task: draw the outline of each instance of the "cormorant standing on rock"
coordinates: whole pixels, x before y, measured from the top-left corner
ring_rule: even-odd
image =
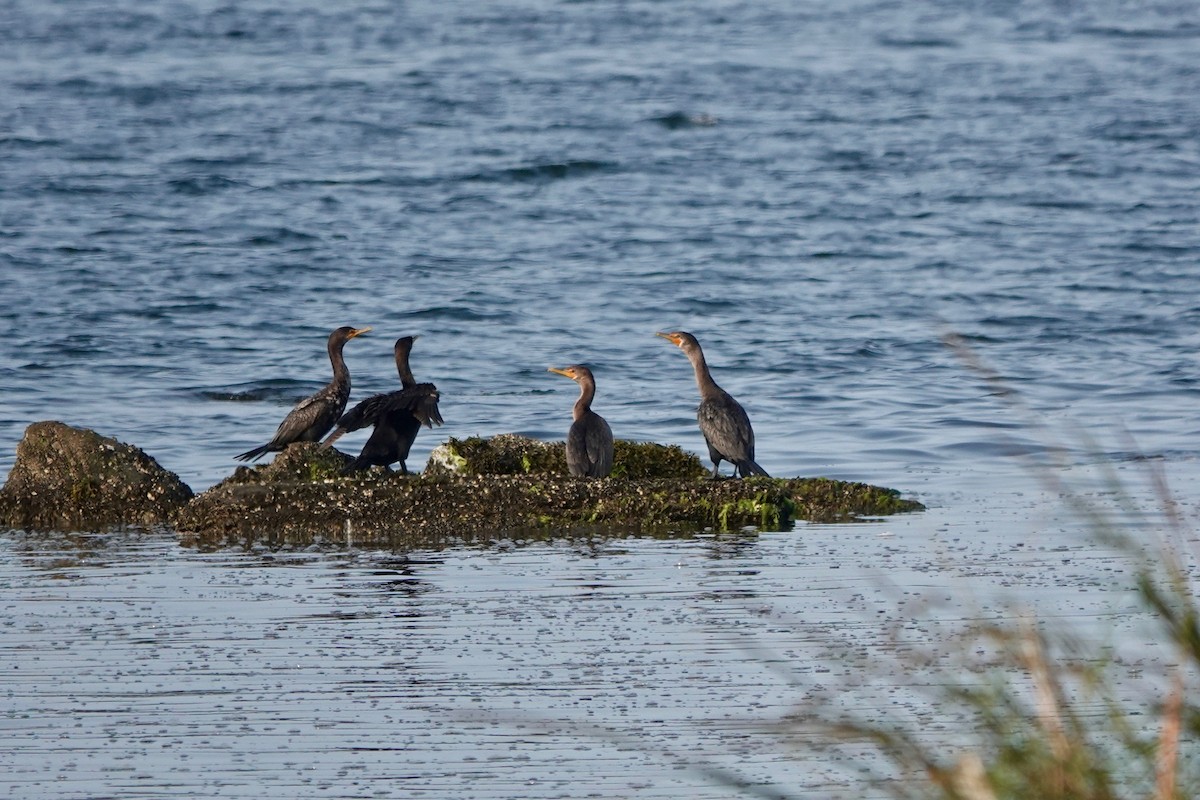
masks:
[[[561,369],[552,367],[548,371],[573,379],[580,387],[580,395],[573,408],[573,422],[569,430],[566,445],[566,458],[570,475],[577,477],[607,477],[611,472],[614,456],[614,440],[610,427],[604,418],[590,409],[595,393],[595,383],[593,375],[588,366],[574,365]]]
[[[716,384],[711,375],[699,343],[691,333],[675,331],[655,334],[670,341],[683,350],[692,364],[701,399],[697,412],[699,426],[707,444],[710,458],[714,463],[713,478],[719,477],[719,464],[723,459],[734,465],[736,474],[741,477],[756,475],[769,477],[768,473],[755,462],[755,443],[753,431],[746,411],[734,398]]]
[[[409,356],[416,336],[407,336],[396,340],[394,347],[395,362],[403,388],[399,391],[371,396],[357,405],[338,420],[336,429],[322,444],[322,449],[329,447],[345,433],[372,426],[374,430],[356,460],[345,469],[347,473],[376,465],[385,467],[398,462],[402,473],[407,474],[406,460],[421,426],[431,427],[443,423],[438,406],[440,395],[433,383],[417,383],[409,367]]]
[[[370,327],[358,329],[346,326],[333,330],[328,339],[327,350],[333,369],[333,380],[318,392],[298,403],[283,420],[270,442],[240,454],[235,458],[244,461],[256,460],[266,453],[281,451],[291,443],[305,441],[319,441],[338,419],[345,409],[351,388],[351,379],[342,354],[346,341],[371,331]]]

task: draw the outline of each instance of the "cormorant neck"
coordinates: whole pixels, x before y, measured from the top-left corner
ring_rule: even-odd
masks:
[[[586,414],[589,410],[595,394],[595,384],[591,381],[580,381],[580,395],[574,406],[573,413],[573,420],[577,421]]]
[[[711,375],[702,351],[698,347],[687,353],[695,372],[696,381],[702,398],[707,398],[723,392],[715,382]]]
[[[409,388],[416,385],[416,381],[409,365],[407,355],[396,357],[396,366],[403,388]]]
[[[333,368],[334,382],[340,384],[344,383],[348,386],[350,382],[350,375],[345,363],[342,351],[345,343],[345,339],[340,341],[331,341],[328,346],[328,354]]]

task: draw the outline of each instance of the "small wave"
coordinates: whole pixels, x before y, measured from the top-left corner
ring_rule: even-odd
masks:
[[[129,86],[118,86],[108,89],[109,94],[117,98],[128,102],[137,107],[143,107],[163,103],[171,103],[182,98],[192,96],[198,93],[196,89],[175,84],[152,84]]]
[[[105,248],[93,247],[82,247],[63,245],[52,249],[53,252],[65,255],[79,255],[98,254],[108,252]]]
[[[1024,205],[1030,208],[1072,210],[1086,210],[1094,208],[1094,204],[1086,201],[1056,200],[1050,200],[1041,199],[1025,201]]]
[[[241,389],[235,387],[220,389],[195,389],[189,390],[202,399],[223,402],[273,402],[290,404],[310,395],[319,389],[318,385],[299,381],[279,380],[259,383],[249,388]]]
[[[478,392],[478,396],[489,397],[520,396],[530,396],[553,395],[558,393],[558,389],[523,389],[521,390],[497,391],[482,391]]]
[[[974,440],[957,442],[941,445],[936,448],[938,452],[967,456],[994,458],[1005,458],[1044,455],[1052,451],[1050,447],[1032,442],[1023,442],[1015,440]]]
[[[115,191],[108,187],[90,183],[86,184],[73,181],[50,181],[42,186],[42,190],[50,194],[83,195],[91,195],[110,194]]]
[[[1116,142],[1173,142],[1178,138],[1178,134],[1170,128],[1169,124],[1163,120],[1117,120],[1093,128],[1095,135],[1101,138]]]
[[[1077,29],[1080,34],[1107,38],[1128,39],[1183,39],[1200,37],[1200,25],[1184,23],[1174,28],[1152,28],[1140,27],[1136,28],[1111,26],[1087,26]]]
[[[406,316],[412,318],[430,318],[442,320],[467,321],[489,321],[510,319],[512,315],[508,312],[483,312],[462,306],[436,306],[406,313]]]
[[[205,195],[231,188],[244,186],[244,183],[230,179],[220,175],[208,175],[204,176],[194,176],[168,181],[168,186],[176,193],[193,196]]]
[[[932,37],[927,38],[921,37],[914,37],[910,38],[893,36],[882,36],[877,38],[877,43],[884,47],[903,48],[908,49],[955,48],[959,46],[955,40]]]
[[[681,111],[677,111],[658,117],[654,117],[650,120],[670,130],[700,127],[713,127],[719,122],[718,118],[710,114],[704,113],[689,114]]]
[[[1122,246],[1122,249],[1129,252],[1158,254],[1169,255],[1184,255],[1197,252],[1197,247],[1193,245],[1175,245],[1163,243],[1137,242],[1132,242]]]
[[[360,177],[348,177],[334,178],[324,177],[283,179],[263,187],[276,190],[304,189],[310,187],[324,188],[329,187],[392,187],[408,189],[422,188],[441,184],[444,180],[439,177],[423,177],[404,174],[371,174]]]
[[[290,243],[320,241],[320,237],[285,227],[281,227],[246,238],[242,243],[253,246],[272,246]]]
[[[178,159],[169,162],[168,166],[173,168],[192,169],[196,170],[248,165],[261,165],[264,161],[258,153],[248,152],[239,154],[232,154],[219,158],[207,158],[193,157]]]
[[[482,182],[537,182],[581,177],[597,173],[616,171],[616,164],[609,162],[586,160],[572,160],[572,161],[549,163],[480,172],[464,177],[464,180]]]
[[[1002,317],[993,315],[979,319],[979,324],[987,326],[994,326],[1010,328],[1014,327],[1024,329],[1042,326],[1050,326],[1062,324],[1062,319],[1046,316],[1025,314]]]
[[[9,146],[17,148],[33,149],[47,147],[54,147],[62,145],[64,142],[58,139],[48,139],[38,138],[16,135],[10,135],[6,136],[0,136],[0,147]]]

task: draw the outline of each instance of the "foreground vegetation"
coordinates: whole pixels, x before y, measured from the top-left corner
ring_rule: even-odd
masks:
[[[1109,648],[1071,636],[1069,631],[1051,632],[1030,616],[971,626],[951,637],[956,655],[951,665],[911,664],[914,669],[934,671],[933,685],[941,687],[930,701],[930,714],[949,709],[967,713],[969,734],[948,745],[922,726],[894,719],[866,719],[812,707],[799,709],[792,723],[801,729],[822,731],[848,752],[873,751],[893,768],[875,776],[879,787],[895,797],[910,800],[1178,800],[1200,797],[1200,760],[1197,751],[1200,715],[1194,689],[1200,672],[1200,608],[1179,551],[1164,547],[1154,559],[1142,556],[1132,542],[1120,542],[1108,529],[1100,531],[1106,543],[1118,543],[1137,563],[1135,592],[1146,610],[1156,618],[1161,636],[1178,658],[1163,665],[1161,674],[1140,675],[1157,684],[1157,697],[1132,699],[1120,688],[1128,669]]]
[[[925,671],[934,689],[926,719],[948,710],[967,716],[966,733],[950,742],[921,723],[882,714],[882,719],[841,713],[813,704],[799,708],[785,726],[786,732],[808,731],[834,741],[846,759],[873,773],[878,787],[893,797],[914,800],[1182,800],[1200,797],[1200,704],[1195,693],[1200,674],[1200,606],[1196,595],[1195,532],[1185,523],[1156,461],[1143,461],[1154,486],[1158,506],[1147,514],[1135,507],[1115,473],[1108,471],[1108,491],[1097,494],[1076,490],[1063,479],[1064,465],[1055,455],[1065,453],[1010,388],[952,336],[947,343],[1046,444],[1044,460],[1029,463],[1044,485],[1086,523],[1097,545],[1124,555],[1135,577],[1129,589],[1157,626],[1159,642],[1174,657],[1161,664],[1138,664],[1139,678],[1153,687],[1154,697],[1132,696],[1121,687],[1130,670],[1113,647],[1043,625],[1030,612],[946,632],[953,654],[950,662],[914,657],[899,668]],[[1132,516],[1152,523],[1137,528],[1164,532],[1158,543],[1135,539],[1118,521]],[[723,773],[714,776],[755,796],[788,796],[742,784],[737,778]],[[878,762],[889,766],[883,771],[871,769]],[[1085,442],[1084,453],[1096,450]]]

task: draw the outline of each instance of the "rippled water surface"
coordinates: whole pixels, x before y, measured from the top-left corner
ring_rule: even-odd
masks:
[[[823,736],[769,727],[797,709],[916,719],[933,735],[957,745],[967,729],[960,710],[930,707],[927,689],[945,679],[912,666],[915,651],[950,658],[941,638],[962,623],[1001,617],[997,599],[1018,588],[1037,594],[1042,616],[1124,642],[1133,672],[1153,674],[1170,653],[1130,608],[1128,564],[1091,546],[1048,538],[980,542],[971,526],[944,523],[933,531],[917,516],[873,526],[809,526],[801,532],[534,544],[506,542],[484,549],[409,554],[205,554],[181,549],[168,537],[120,535],[52,540],[40,535],[0,539],[3,584],[0,693],[6,707],[2,786],[14,797],[310,796],[317,797],[722,797],[730,794],[710,773],[718,769],[804,797],[864,796],[862,767],[822,750]]]
[[[964,620],[1010,591],[1055,619],[1080,620],[1103,636],[1138,628],[1120,561],[1093,543],[1030,466],[1057,460],[1092,499],[1112,488],[1093,465],[1111,463],[1139,505],[1155,506],[1145,465],[1161,470],[1191,520],[1200,448],[1197,375],[1200,191],[1200,15],[1193,3],[1069,2],[938,3],[640,2],[409,3],[6,2],[0,10],[0,477],[30,421],[59,418],[141,446],[199,491],[231,472],[233,455],[267,439],[290,404],[329,379],[323,340],[339,324],[376,328],[346,348],[357,397],[394,386],[391,340],[419,333],[413,370],[442,389],[445,428],[419,437],[410,466],[446,437],[513,432],[562,439],[575,388],[545,368],[586,361],[598,375],[597,407],[619,436],[704,448],[693,419],[697,393],[685,358],[653,332],[687,328],[703,342],[718,381],[746,404],[758,436],[758,461],[774,475],[825,475],[893,486],[931,506],[928,513],[877,524],[742,536],[576,542],[404,554],[199,554],[156,534],[48,538],[14,532],[0,538],[5,771],[11,794],[29,797],[168,796],[720,796],[724,789],[681,765],[711,758],[815,796],[863,791],[811,747],[776,748],[743,723],[784,714],[815,685],[846,678],[845,650],[887,661],[887,624],[940,616]],[[940,340],[953,330],[1000,380],[989,384]],[[779,653],[804,679],[790,689],[764,653]]]

